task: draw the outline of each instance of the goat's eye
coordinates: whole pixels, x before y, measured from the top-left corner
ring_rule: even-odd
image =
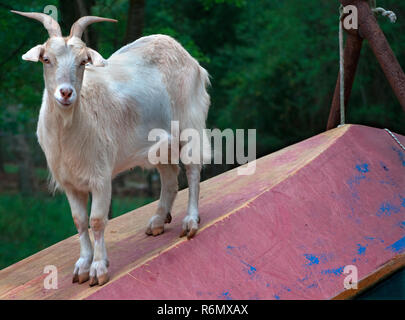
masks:
[[[88,62],[88,60],[86,59],[82,61],[81,64],[83,66],[87,64]]]
[[[51,63],[50,62],[49,58],[45,57],[43,57],[43,62],[47,64]]]

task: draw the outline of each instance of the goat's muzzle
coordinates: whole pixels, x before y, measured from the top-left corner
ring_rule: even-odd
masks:
[[[62,84],[57,87],[55,91],[54,96],[57,101],[61,106],[65,108],[71,106],[76,100],[76,92],[74,88],[71,85],[67,84]]]

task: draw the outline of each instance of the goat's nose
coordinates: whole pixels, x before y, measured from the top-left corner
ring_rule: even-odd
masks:
[[[73,89],[72,88],[68,88],[64,87],[66,88],[62,88],[60,89],[60,93],[62,97],[62,98],[67,99],[71,97],[73,92]]]

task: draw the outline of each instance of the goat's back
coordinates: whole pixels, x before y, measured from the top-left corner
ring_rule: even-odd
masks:
[[[205,127],[205,120],[207,115],[210,102],[206,89],[209,84],[209,76],[206,70],[200,66],[198,62],[173,38],[165,35],[151,35],[139,39],[132,43],[125,46],[119,50],[110,57],[109,61],[125,60],[129,63],[142,64],[146,67],[156,67],[160,72],[165,85],[172,102],[173,116],[173,120],[179,120],[181,128],[183,123],[197,129],[202,126]],[[191,118],[195,117],[198,118],[190,122]],[[198,116],[192,115],[198,112]]]
[[[132,43],[125,46],[112,55],[108,60],[111,64],[120,61],[126,61],[127,64],[142,65],[145,69],[150,68],[156,68],[159,72],[166,90],[170,98],[171,110],[171,120],[179,121],[180,130],[192,128],[200,132],[202,141],[205,145],[202,152],[204,160],[209,157],[209,142],[203,130],[204,129],[210,103],[210,98],[207,92],[207,87],[209,84],[209,76],[207,71],[173,38],[165,35],[151,35],[139,39]],[[143,77],[140,74],[135,76]]]

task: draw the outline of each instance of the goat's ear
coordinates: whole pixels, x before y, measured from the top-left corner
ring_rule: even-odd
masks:
[[[22,56],[22,59],[27,61],[38,62],[40,59],[41,54],[42,54],[44,49],[43,45],[37,45],[31,49],[26,53]]]
[[[107,61],[96,51],[92,49],[88,48],[87,49],[89,60],[89,62],[96,67],[104,67],[107,65]]]

